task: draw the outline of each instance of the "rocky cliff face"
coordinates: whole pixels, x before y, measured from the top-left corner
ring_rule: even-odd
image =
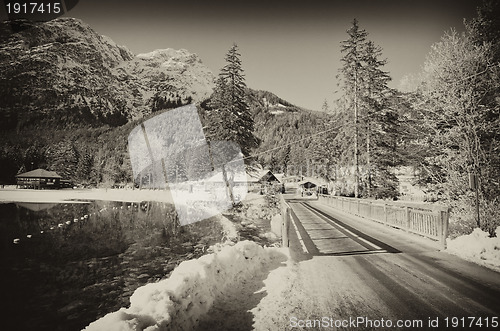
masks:
[[[29,127],[33,125],[42,125],[54,127],[68,127],[89,124],[94,126],[103,124],[120,125],[162,108],[170,103],[186,103],[192,100],[199,101],[209,96],[213,87],[213,75],[201,62],[197,56],[184,50],[160,50],[135,56],[127,48],[115,44],[110,38],[99,35],[86,24],[79,20],[71,18],[62,18],[41,24],[23,22],[23,30],[14,34],[8,32],[10,26],[5,22],[0,24],[0,115],[3,129]]]
[[[155,111],[163,108],[187,103],[191,100],[196,101],[202,101],[208,98],[212,92],[214,77],[212,73],[208,68],[204,66],[200,58],[196,55],[190,53],[186,50],[161,49],[149,53],[139,54],[129,61],[122,62],[116,69],[119,76],[124,78],[127,84],[130,88],[140,90],[148,109]]]

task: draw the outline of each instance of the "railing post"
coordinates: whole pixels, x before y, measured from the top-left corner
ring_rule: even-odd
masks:
[[[384,223],[387,224],[388,222],[387,204],[388,203],[384,202]]]
[[[442,211],[438,209],[437,214],[436,212],[437,218],[437,231],[438,239],[443,247],[445,244],[443,241],[443,216]]]
[[[441,242],[443,249],[447,248],[446,238],[447,240],[448,231],[449,213],[450,209],[448,207],[447,210],[443,210],[439,211],[440,218],[439,216],[440,232]]]
[[[288,207],[286,207],[284,211],[282,227],[282,246],[285,247],[289,247],[289,232],[290,212],[290,208]]]
[[[289,247],[289,227],[291,214],[290,207],[286,202],[284,199],[283,195],[280,195],[280,198],[282,218],[281,230],[282,244],[283,247]]]
[[[405,208],[406,213],[405,211],[406,217],[406,222],[405,226],[407,231],[411,230],[410,229],[410,209],[407,205]]]

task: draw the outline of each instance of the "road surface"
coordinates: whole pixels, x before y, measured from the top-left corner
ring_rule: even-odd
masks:
[[[292,309],[283,304],[282,308],[290,315],[281,322],[284,329],[374,329],[383,330],[410,329],[453,330],[464,329],[471,330],[500,329],[500,274],[494,271],[441,251],[437,243],[373,222],[341,213],[316,201],[290,199],[289,202],[296,216],[291,227],[291,250],[296,261],[295,272],[290,289],[299,293],[291,294],[283,293],[284,299]]]

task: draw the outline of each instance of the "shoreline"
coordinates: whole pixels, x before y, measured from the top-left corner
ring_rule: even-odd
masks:
[[[102,188],[92,189],[70,189],[48,190],[20,189],[13,187],[0,188],[0,203],[32,202],[35,203],[59,203],[63,202],[72,203],[79,203],[74,200],[94,200],[115,201],[130,202],[153,201],[158,202],[173,203],[169,193],[160,190],[118,189],[106,189]]]

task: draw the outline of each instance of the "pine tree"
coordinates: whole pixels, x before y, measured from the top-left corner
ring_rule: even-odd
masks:
[[[328,103],[326,99],[325,99],[322,106],[322,110],[324,113],[328,113],[330,112],[330,108]]]
[[[363,65],[363,61],[365,58],[365,50],[367,42],[367,32],[359,27],[358,22],[355,18],[351,26],[347,31],[350,39],[341,42],[341,51],[344,55],[341,60],[343,64],[340,71],[343,76],[344,86],[344,90],[352,108],[354,117],[354,153],[355,179],[354,194],[356,198],[359,197],[359,110],[360,104],[362,79],[364,70]]]
[[[290,161],[290,153],[291,149],[289,144],[286,148],[283,159],[283,173],[286,177],[288,174],[288,168]]]
[[[379,59],[383,53],[381,48],[374,45],[373,41],[368,41],[365,51],[364,84],[363,93],[364,91],[364,104],[366,108],[364,119],[366,130],[366,157],[367,179],[366,188],[367,186],[367,196],[372,196],[372,175],[373,177],[372,167],[376,167],[377,171],[386,173],[388,171],[387,167],[382,167],[377,163],[377,159],[373,160],[374,152],[377,153],[377,146],[379,149],[386,135],[385,129],[390,129],[387,123],[388,118],[385,118],[384,114],[387,110],[387,99],[390,93],[390,89],[387,85],[391,79],[389,75],[381,69],[388,61]],[[372,138],[373,133],[379,134]],[[374,142],[373,138],[377,139]]]
[[[244,155],[249,155],[252,148],[254,148],[258,145],[258,141],[254,135],[254,122],[252,118],[247,100],[245,79],[240,59],[241,55],[238,51],[238,46],[234,43],[225,56],[226,65],[221,70],[219,75],[209,104],[210,110],[208,116],[212,128],[209,133],[209,140],[215,140],[232,141],[238,143]]]
[[[227,191],[234,207],[235,201],[232,191],[231,185],[228,180],[227,170],[224,164],[228,161],[237,157],[240,149],[244,156],[248,156],[253,148],[257,147],[258,141],[254,134],[254,122],[252,117],[247,99],[246,84],[237,45],[234,43],[227,53],[225,58],[226,64],[221,70],[217,79],[206,116],[208,132],[207,136],[210,144],[210,151],[215,167],[220,166],[222,171],[223,178],[227,186]],[[236,148],[233,144],[228,143],[224,144],[217,143],[217,141],[223,141],[236,143],[240,148]]]
[[[392,134],[396,132],[395,126],[397,116],[389,109],[388,102],[392,92],[387,84],[391,79],[387,72],[381,70],[387,61],[381,59],[382,49],[367,39],[368,33],[359,27],[357,20],[354,20],[351,27],[347,31],[349,38],[341,43],[343,56],[341,60],[343,65],[340,71],[343,84],[344,96],[341,103],[343,109],[354,115],[354,121],[348,120],[336,138],[336,148],[346,150],[351,142],[354,147],[354,152],[351,158],[348,152],[341,152],[344,167],[354,159],[354,196],[393,197],[397,194],[394,175],[390,174],[389,164],[386,160],[391,153],[390,149],[393,145]],[[361,177],[360,170],[362,165],[366,169]]]
[[[80,156],[81,156],[78,161],[76,173],[77,180],[78,179],[85,182],[89,181],[94,161],[94,156],[92,155],[90,150],[85,149],[80,152]]]

